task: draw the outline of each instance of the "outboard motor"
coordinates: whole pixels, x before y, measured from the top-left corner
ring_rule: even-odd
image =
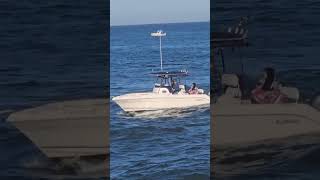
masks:
[[[312,101],[312,106],[317,109],[320,110],[320,95],[316,96]]]

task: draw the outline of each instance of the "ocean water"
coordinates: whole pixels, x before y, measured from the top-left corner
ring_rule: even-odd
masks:
[[[107,61],[107,40],[106,35],[108,24],[108,6],[105,1],[81,2],[74,3],[61,0],[55,1],[14,1],[1,1],[0,6],[1,11],[0,16],[2,24],[0,31],[1,36],[0,47],[0,110],[1,114],[0,125],[0,179],[104,179],[107,170],[99,168],[104,162],[100,164],[84,161],[80,161],[75,163],[69,162],[57,164],[48,159],[21,133],[13,126],[5,121],[6,117],[11,113],[22,109],[52,102],[74,99],[105,97],[108,86],[107,76],[108,72]]]
[[[218,0],[211,3],[212,30],[216,31],[237,23],[241,17],[249,16],[249,46],[240,51],[236,49],[234,51],[230,50],[225,53],[225,57],[228,64],[227,69],[240,72],[239,59],[242,56],[245,71],[249,79],[256,79],[261,73],[264,67],[269,66],[273,67],[277,70],[278,79],[287,86],[294,86],[300,89],[301,96],[301,100],[307,103],[314,97],[320,93],[320,63],[319,58],[320,40],[320,24],[319,20],[320,14],[320,3],[316,1],[301,1],[277,0],[266,1],[256,0],[252,1],[246,0]],[[320,141],[319,134],[307,135],[309,136],[294,137],[285,139],[270,141],[244,148],[222,149],[215,152],[217,158],[213,164],[219,168],[216,172],[216,179],[319,179],[320,175],[318,169],[320,154]]]
[[[169,111],[164,111],[153,113],[143,113],[132,116],[124,113],[115,103],[111,101],[110,110],[111,132],[110,143],[110,166],[112,179],[209,179],[210,169],[209,155],[210,151],[210,107],[183,111],[185,112]],[[208,92],[210,78],[209,61],[210,57],[209,40],[209,22],[201,23],[158,24],[152,25],[120,26],[111,27],[110,46],[110,91],[111,97],[133,92],[152,91],[154,80],[149,74],[153,71],[159,70],[160,66],[159,47],[159,39],[150,36],[150,33],[161,29],[168,34],[163,39],[163,63],[164,70],[176,70],[187,69],[191,75],[186,80],[187,86],[194,82]]]

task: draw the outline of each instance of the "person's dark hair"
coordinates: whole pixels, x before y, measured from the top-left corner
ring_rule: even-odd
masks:
[[[196,83],[192,83],[192,89],[193,91],[196,87]]]
[[[267,67],[269,68],[265,68],[264,70],[267,76],[264,83],[262,87],[263,90],[270,90],[274,89],[272,87],[272,85],[275,79],[275,72],[273,68]]]

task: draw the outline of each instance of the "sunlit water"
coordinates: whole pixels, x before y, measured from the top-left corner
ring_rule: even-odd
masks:
[[[175,110],[148,112],[129,114],[123,112],[115,103],[111,101],[111,167],[111,178],[117,179],[209,179],[210,169],[209,159],[210,149],[210,112],[209,107],[181,110]],[[155,80],[148,74],[155,70],[159,70],[160,65],[159,50],[159,41],[156,37],[151,37],[150,33],[161,29],[168,34],[163,39],[163,48],[164,70],[176,70],[187,69],[190,73],[190,77],[187,77],[186,82],[189,87],[192,82],[196,82],[199,86],[208,92],[210,76],[209,69],[210,50],[209,49],[209,23],[186,23],[183,24],[143,25],[135,26],[119,26],[111,28],[111,75],[110,92],[112,97],[126,93],[146,91],[151,91]]]

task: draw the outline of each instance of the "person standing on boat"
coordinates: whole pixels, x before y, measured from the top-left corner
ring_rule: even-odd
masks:
[[[198,94],[198,87],[197,89],[196,83],[192,83],[192,87],[189,89],[188,93],[191,94]]]
[[[172,92],[173,93],[175,93],[179,91],[179,86],[176,81],[177,80],[172,80],[171,84]]]
[[[280,91],[278,85],[278,83],[275,78],[275,72],[273,68],[272,68],[269,67],[264,69],[264,77],[258,83],[255,89],[251,92],[252,96],[252,101],[253,103],[264,104],[269,104],[282,103],[285,101],[286,97]]]

